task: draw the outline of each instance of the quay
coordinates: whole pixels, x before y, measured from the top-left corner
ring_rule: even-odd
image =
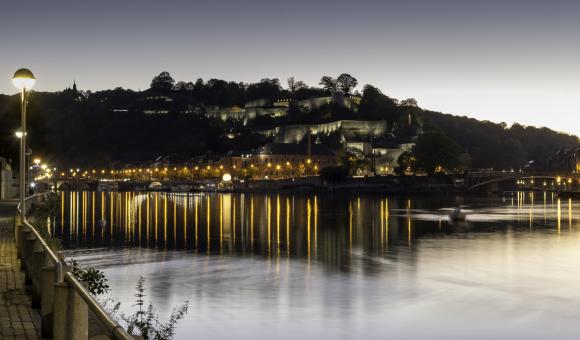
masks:
[[[578,174],[563,174],[548,172],[497,172],[468,172],[461,174],[446,174],[411,176],[394,176],[346,177],[337,179],[315,176],[269,179],[229,178],[228,182],[219,178],[187,180],[182,179],[156,178],[151,181],[138,180],[133,178],[93,178],[89,177],[69,178],[53,178],[42,181],[37,181],[36,185],[47,190],[53,188],[62,191],[145,191],[188,192],[235,192],[308,191],[339,193],[382,193],[386,192],[398,194],[449,193],[467,194],[472,193],[499,193],[507,191],[527,190],[534,191],[547,191],[569,195],[577,195],[580,191],[580,178]],[[152,188],[154,182],[157,186]]]
[[[132,336],[114,320],[88,291],[86,287],[69,271],[61,254],[50,247],[39,229],[26,220],[22,221],[15,201],[0,201],[0,339],[110,340],[133,340],[142,338]],[[45,200],[47,194],[39,194],[28,197],[26,207]]]
[[[30,287],[25,284],[25,276],[20,267],[20,261],[17,257],[14,229],[14,217],[17,211],[17,201],[0,201],[0,339],[40,339],[40,315],[37,310],[32,309],[32,302],[29,295]]]

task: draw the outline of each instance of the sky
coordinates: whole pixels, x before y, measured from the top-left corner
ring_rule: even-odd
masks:
[[[22,1],[2,1],[0,13],[0,80],[0,93],[9,94],[16,93],[9,79],[20,66],[30,68],[38,79],[34,89],[41,91],[56,91],[70,86],[75,79],[79,89],[96,91],[120,86],[136,90],[148,88],[151,78],[162,71],[169,71],[176,80],[194,81],[198,78],[254,82],[266,77],[284,80],[291,76],[315,87],[321,77],[349,73],[359,80],[359,90],[366,84],[372,84],[391,97],[402,99],[414,97],[423,108],[486,120],[548,127],[559,131],[580,135],[580,114],[577,103],[580,93],[580,1],[554,0],[548,1],[494,0],[480,1],[462,0],[352,1],[336,0],[168,0]]]

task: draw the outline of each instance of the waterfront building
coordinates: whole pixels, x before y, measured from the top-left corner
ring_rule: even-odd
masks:
[[[329,134],[338,131],[343,135],[346,141],[357,139],[370,140],[371,137],[379,137],[383,136],[388,132],[387,121],[383,120],[377,121],[349,120],[338,120],[331,122],[310,124],[278,126],[272,129],[260,131],[260,133],[268,137],[273,137],[275,143],[299,143],[309,134],[314,136],[318,134]]]
[[[238,106],[228,107],[209,106],[205,108],[206,116],[212,118],[221,119],[222,121],[233,120],[242,121],[244,125],[250,121],[262,116],[280,117],[284,117],[288,115],[290,105],[292,101],[291,99],[282,99],[274,100],[267,98],[262,98],[246,102],[243,108]],[[335,104],[349,109],[356,112],[360,104],[361,97],[357,95],[346,95],[340,92],[334,92],[329,96],[317,97],[296,101],[296,105],[305,112],[310,112],[326,105]]]
[[[343,107],[347,108],[357,113],[362,97],[359,95],[349,94],[345,94],[341,92],[332,92],[330,96],[318,97],[301,100],[297,102],[297,106],[308,112],[313,110],[318,109],[326,105],[334,104]]]
[[[330,148],[320,144],[311,144],[309,147],[307,143],[295,144],[270,143],[258,149],[255,153],[224,157],[219,163],[226,169],[231,169],[234,175],[240,178],[267,179],[276,179],[302,177],[318,174],[323,168],[336,165],[336,156]]]
[[[11,167],[11,163],[4,157],[0,157],[0,199],[6,199],[13,198],[16,196],[18,189],[16,181],[13,177],[13,172]]]

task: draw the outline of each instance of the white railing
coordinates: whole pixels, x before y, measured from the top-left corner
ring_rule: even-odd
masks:
[[[22,221],[19,213],[15,218],[15,235],[18,255],[25,273],[25,280],[31,284],[32,290],[32,301],[33,307],[40,308],[41,316],[41,332],[43,337],[61,340],[76,339],[83,340],[89,338],[89,309],[100,322],[105,330],[105,334],[97,334],[103,339],[134,340],[135,338],[127,333],[125,329],[116,322],[89,292],[83,284],[68,271],[63,257],[56,254],[51,248],[37,228],[26,220]],[[30,207],[29,202],[40,202],[46,198],[47,192],[27,197],[25,207]],[[21,212],[19,204],[17,211]]]

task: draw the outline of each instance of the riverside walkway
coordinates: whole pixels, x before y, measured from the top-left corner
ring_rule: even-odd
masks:
[[[31,308],[31,299],[24,281],[24,274],[20,269],[20,261],[16,256],[16,248],[14,234],[14,216],[16,212],[17,201],[0,201],[0,339],[39,339],[39,331],[40,317],[39,313]]]

